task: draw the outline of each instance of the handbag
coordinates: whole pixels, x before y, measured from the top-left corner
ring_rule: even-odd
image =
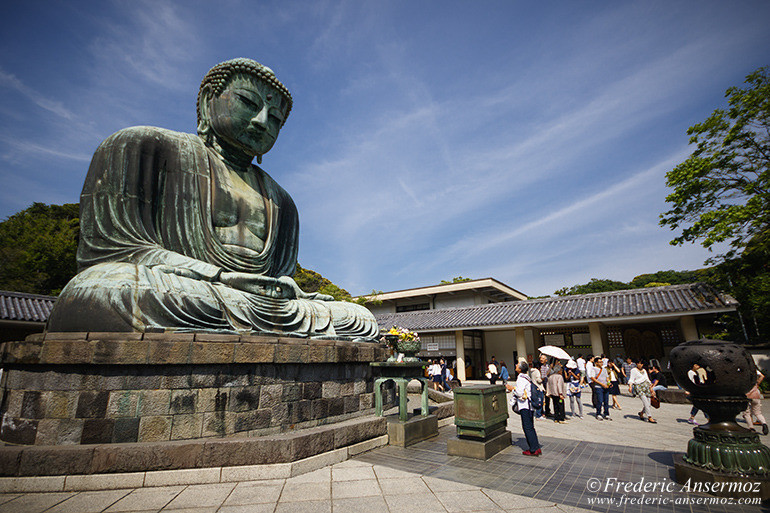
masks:
[[[650,398],[651,406],[655,408],[657,408],[656,409],[660,407],[660,402],[657,396],[653,396]]]
[[[519,407],[517,398],[514,393],[511,398],[509,402],[512,408],[512,411],[517,414],[521,415],[521,412]]]
[[[761,399],[762,397],[758,387],[758,385],[754,385],[754,386],[746,395],[747,398],[752,399]]]

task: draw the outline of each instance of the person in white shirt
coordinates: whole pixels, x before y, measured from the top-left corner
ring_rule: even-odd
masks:
[[[545,390],[540,372],[538,368],[533,366],[528,371],[528,376],[532,382],[536,385],[537,389],[537,394],[539,394],[539,403],[542,405],[544,398],[544,394]],[[534,418],[538,420],[545,420],[542,410],[542,406],[538,408],[533,408]]]
[[[443,387],[441,387],[442,376],[441,366],[434,360],[429,369],[429,375],[432,382],[434,390],[438,390],[441,388],[441,391],[443,391]]]
[[[494,385],[495,384],[497,379],[498,379],[498,370],[493,357],[493,361],[491,361],[488,365],[487,373],[489,377],[490,384]]]
[[[652,418],[650,404],[650,398],[656,394],[652,389],[650,380],[642,360],[640,360],[636,363],[636,367],[632,369],[628,381],[629,391],[632,395],[636,395],[642,402],[643,409],[639,412],[639,416],[642,420],[646,420],[651,423],[658,423]]]
[[[580,372],[581,376],[581,382],[584,382],[585,377],[586,373],[586,361],[582,356],[582,354],[579,354],[576,361],[577,367]]]
[[[521,361],[515,366],[518,376],[516,381],[515,388],[509,384],[506,388],[513,393],[517,402],[522,421],[522,427],[529,448],[521,453],[528,456],[540,456],[542,452],[534,427],[533,414],[530,400],[531,386],[532,383],[528,375],[529,366],[526,362]]]
[[[596,357],[592,355],[589,355],[587,360],[585,366],[584,382],[590,387],[592,394],[592,406],[597,409],[597,402],[596,391],[592,385],[591,378],[593,378],[595,374],[595,370],[594,361]]]

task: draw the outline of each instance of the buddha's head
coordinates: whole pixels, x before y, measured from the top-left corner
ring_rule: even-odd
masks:
[[[198,134],[208,142],[215,142],[220,146],[238,150],[251,157],[257,156],[258,160],[271,149],[292,107],[292,99],[288,90],[275,76],[272,70],[250,59],[239,58],[217,64],[205,76],[200,87],[197,104]]]

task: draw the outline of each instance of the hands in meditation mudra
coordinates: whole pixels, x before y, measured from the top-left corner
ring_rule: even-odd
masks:
[[[49,318],[48,331],[211,331],[227,333],[272,333],[319,338],[372,339],[380,334],[377,322],[368,310],[354,303],[333,301],[330,296],[303,292],[291,278],[296,268],[298,245],[298,214],[290,195],[252,161],[270,151],[292,107],[291,95],[270,69],[250,59],[234,59],[214,66],[203,79],[198,98],[198,136],[152,127],[133,127],[119,131],[100,144],[91,163],[80,199],[79,273],[63,290]]]

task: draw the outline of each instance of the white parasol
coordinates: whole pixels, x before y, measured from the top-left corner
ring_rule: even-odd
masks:
[[[538,349],[541,353],[550,356],[554,357],[558,359],[570,359],[570,355],[565,351],[559,347],[550,345],[546,345],[539,348]]]

